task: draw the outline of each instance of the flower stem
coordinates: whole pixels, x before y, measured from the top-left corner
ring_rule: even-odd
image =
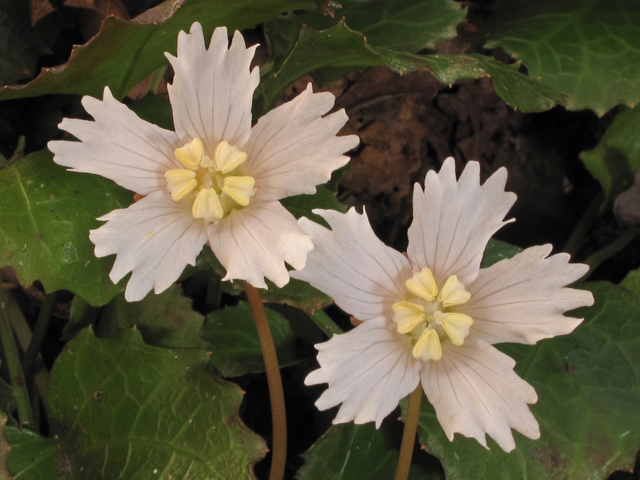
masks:
[[[9,295],[0,288],[0,338],[11,379],[12,388],[16,396],[15,399],[18,412],[19,424],[32,427],[34,422],[31,407],[27,386],[13,332],[10,325],[9,317],[7,311],[7,296]]]
[[[336,334],[343,333],[342,329],[326,314],[323,310],[319,309],[312,315],[309,316],[313,321],[328,338],[330,338]]]
[[[30,328],[20,309],[12,295],[5,294],[2,299],[9,321],[19,345],[22,351],[26,351],[31,341],[32,336]],[[46,394],[48,390],[48,374],[41,355],[38,353],[32,368],[32,376],[40,395],[39,395],[48,418],[52,418],[52,413],[48,404]]]
[[[394,480],[406,480],[409,475],[415,442],[421,402],[422,400],[422,387],[420,382],[417,387],[410,395],[408,403],[406,416],[398,463],[396,473]]]
[[[591,202],[580,218],[569,238],[563,247],[562,251],[570,254],[572,258],[574,257],[587,240],[587,235],[589,231],[598,218],[601,212],[602,204],[605,199],[603,194],[601,191]]]
[[[590,269],[586,276],[582,277],[579,281],[585,281],[600,264],[609,258],[618,253],[623,249],[640,234],[640,227],[635,226],[629,228],[620,236],[615,240],[601,249],[589,256],[584,262],[586,264],[590,267]]]
[[[57,292],[53,292],[47,295],[46,295],[39,314],[37,320],[32,336],[27,349],[24,355],[22,363],[24,373],[26,377],[30,376],[33,366],[41,347],[48,329],[52,312],[56,304]]]
[[[285,468],[287,447],[287,438],[286,415],[283,388],[275,347],[261,297],[257,289],[244,280],[244,286],[256,324],[264,361],[269,389],[272,415],[273,437],[272,461],[269,480],[283,480]]]

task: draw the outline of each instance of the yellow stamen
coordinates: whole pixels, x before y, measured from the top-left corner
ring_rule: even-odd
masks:
[[[255,184],[255,179],[250,176],[230,176],[224,178],[222,189],[222,191],[237,203],[242,206],[246,206],[249,205],[250,200],[255,194],[254,188]]]
[[[225,141],[222,141],[216,148],[213,160],[215,169],[223,174],[229,173],[247,160],[247,153],[241,151],[237,146],[232,145]]]
[[[202,188],[199,192],[192,206],[192,214],[194,218],[203,218],[205,221],[210,222],[220,219],[224,216],[224,211],[219,198],[217,194],[213,188]]]
[[[397,325],[397,331],[402,334],[409,333],[425,319],[425,310],[423,306],[407,301],[401,301],[393,304],[392,308],[394,312],[393,320]]]
[[[412,353],[414,357],[424,361],[433,360],[439,360],[442,356],[442,349],[438,333],[431,329],[426,329],[420,336],[417,341],[412,350]]]
[[[427,301],[432,301],[437,295],[438,291],[433,274],[430,269],[425,267],[420,272],[416,273],[409,279],[405,283],[408,290],[415,295]]]
[[[463,304],[469,301],[471,294],[467,292],[463,283],[458,280],[456,275],[451,275],[447,280],[438,295],[438,299],[444,308],[452,306]]]
[[[465,314],[455,312],[446,314],[446,319],[442,324],[443,328],[453,344],[459,346],[463,344],[465,339],[469,334],[470,328],[473,323],[473,319],[469,316]]]
[[[165,178],[167,182],[167,188],[170,193],[174,201],[178,201],[182,199],[192,191],[197,186],[197,181],[195,178],[195,172],[191,170],[181,169],[176,169],[174,170],[170,170],[165,173]]]
[[[195,138],[190,142],[179,148],[174,151],[176,157],[187,169],[196,170],[204,156],[204,147],[203,143],[199,138]]]

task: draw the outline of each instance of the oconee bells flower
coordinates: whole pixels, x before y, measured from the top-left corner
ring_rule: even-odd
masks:
[[[227,273],[224,280],[242,279],[259,288],[266,288],[265,276],[281,287],[290,280],[285,261],[297,270],[303,267],[313,243],[293,217],[278,201],[284,197],[315,193],[315,186],[327,181],[334,170],[346,164],[349,159],[341,154],[358,145],[357,136],[335,137],[348,118],[343,110],[326,115],[335,103],[331,93],[313,93],[310,86],[296,98],[266,114],[251,127],[251,105],[254,91],[259,82],[259,68],[249,69],[256,46],[246,48],[242,35],[236,31],[230,47],[226,27],[216,28],[207,50],[200,24],[194,23],[189,34],[180,31],[176,57],[166,54],[176,74],[169,88],[175,133],[142,120],[105,88],[102,101],[84,96],[82,104],[95,121],[64,119],[59,127],[78,138],[80,142],[56,141],[49,143],[55,162],[78,171],[101,175],[144,197],[126,209],[115,210],[99,218],[108,223],[89,233],[97,256],[117,255],[110,277],[115,283],[132,271],[125,293],[127,301],[141,300],[153,287],[158,294],[176,281],[187,264],[194,265],[196,257],[207,241]]]
[[[513,372],[515,361],[491,345],[503,342],[533,344],[545,338],[571,333],[582,320],[563,316],[563,312],[594,303],[590,292],[565,287],[587,273],[587,265],[569,263],[569,254],[562,253],[550,256],[552,245],[536,246],[484,269],[479,269],[484,250],[491,236],[507,222],[502,221],[517,197],[504,190],[508,172],[502,167],[481,186],[478,163],[470,161],[457,181],[453,158],[446,159],[439,174],[432,170],[427,174],[424,191],[416,184],[413,199],[413,222],[408,232],[409,244],[406,256],[384,245],[373,233],[365,213],[316,210],[330,225],[331,231],[304,218],[299,223],[313,239],[314,247],[303,270],[292,274],[333,297],[338,306],[364,323],[347,333],[337,335],[317,346],[319,367],[304,380],[307,385],[328,383],[328,388],[315,404],[322,410],[342,404],[333,423],[374,421],[377,426],[421,381],[425,393],[435,410],[439,421],[450,441],[456,432],[475,439],[486,448],[487,433],[507,452],[515,447],[511,427],[533,439],[540,437],[539,426],[527,405],[538,401],[535,390]]]

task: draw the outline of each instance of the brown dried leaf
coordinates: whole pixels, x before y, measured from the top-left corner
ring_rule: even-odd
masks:
[[[51,4],[49,0],[30,0],[30,6],[31,24],[34,25],[42,18],[48,14],[55,10],[55,9]]]
[[[76,16],[79,18],[79,28],[85,40],[88,40],[96,35],[100,29],[103,20],[109,16],[113,16],[121,20],[128,20],[129,16],[125,7],[121,0],[65,0],[64,5],[68,7],[77,8]]]

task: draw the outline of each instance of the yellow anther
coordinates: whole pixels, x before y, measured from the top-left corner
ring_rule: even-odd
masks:
[[[204,146],[202,142],[199,138],[195,138],[190,142],[179,148],[174,151],[176,158],[187,168],[193,170],[197,170],[200,163],[204,156]]]
[[[440,311],[435,311],[433,314],[433,318],[436,324],[438,325],[442,325],[447,319],[447,314]]]
[[[229,173],[247,160],[247,154],[243,152],[236,146],[232,145],[225,141],[222,141],[216,148],[214,156],[214,168],[223,174]]]
[[[248,176],[230,176],[224,178],[222,189],[223,192],[238,204],[242,206],[246,206],[249,205],[250,200],[254,195],[255,178]]]
[[[426,329],[420,336],[417,341],[412,350],[412,353],[414,357],[424,361],[433,360],[439,360],[442,356],[442,349],[439,337],[436,331],[432,329]]]
[[[393,304],[392,308],[394,312],[393,320],[397,325],[397,331],[402,334],[409,333],[421,323],[425,318],[425,310],[423,306],[407,301],[401,301]]]
[[[446,319],[442,324],[443,328],[453,344],[459,346],[463,344],[465,339],[469,334],[470,328],[473,323],[473,319],[469,315],[454,312],[454,313],[446,313]]]
[[[225,214],[218,195],[213,188],[203,188],[198,193],[192,207],[192,214],[194,218],[201,218],[208,222],[212,222],[216,220],[221,219]]]
[[[471,295],[465,288],[464,284],[457,279],[457,276],[451,275],[447,280],[438,295],[438,299],[444,308],[452,306],[463,304],[469,301]]]
[[[425,267],[420,272],[416,273],[409,279],[405,283],[408,290],[415,295],[425,300],[430,301],[434,299],[438,292],[437,286],[433,274],[430,269]]]
[[[174,170],[170,170],[165,173],[165,178],[167,182],[167,188],[171,195],[174,201],[178,201],[182,199],[192,191],[196,187],[197,181],[195,178],[195,172],[191,170],[181,169],[176,169]]]

